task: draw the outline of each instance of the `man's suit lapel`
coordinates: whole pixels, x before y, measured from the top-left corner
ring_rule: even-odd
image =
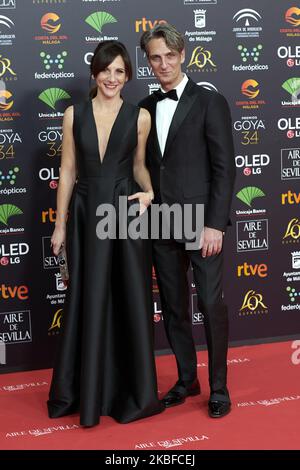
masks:
[[[173,141],[180,129],[182,123],[189,112],[195,101],[197,97],[197,93],[194,91],[197,91],[197,85],[190,79],[186,86],[180,99],[175,112],[170,126],[165,148],[164,157],[165,159],[168,155],[168,152]]]

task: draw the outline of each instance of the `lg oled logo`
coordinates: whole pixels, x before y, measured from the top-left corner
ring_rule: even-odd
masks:
[[[263,167],[269,166],[270,161],[270,157],[266,154],[256,154],[252,155],[239,155],[235,157],[236,168],[243,168],[243,173],[245,176],[254,175],[261,175]]]
[[[280,46],[277,51],[277,54],[280,59],[284,59],[286,61],[286,65],[291,68],[291,67],[298,66],[300,65],[300,46]]]
[[[277,126],[278,124],[278,129],[282,131],[285,131],[288,138],[291,139],[295,137],[300,137],[300,117],[296,117],[294,118],[280,118],[278,121]]]

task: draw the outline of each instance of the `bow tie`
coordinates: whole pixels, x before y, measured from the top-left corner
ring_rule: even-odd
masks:
[[[178,101],[178,98],[176,90],[177,89],[173,89],[165,93],[160,89],[153,93],[156,97],[158,101],[159,101],[163,100],[167,98],[171,99],[175,101]]]

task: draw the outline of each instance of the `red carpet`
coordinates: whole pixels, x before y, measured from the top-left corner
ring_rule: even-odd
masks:
[[[160,415],[126,425],[122,425],[107,417],[102,418],[100,425],[93,428],[79,428],[77,415],[55,420],[47,419],[46,403],[50,377],[50,370],[0,375],[0,449],[146,449],[150,450],[235,449],[299,449],[300,383],[300,341],[298,341],[298,354],[295,348],[296,342],[292,341],[255,346],[248,346],[229,349],[229,386],[232,402],[232,412],[222,419],[210,419],[207,414],[208,385],[207,380],[207,352],[198,352],[198,374],[202,387],[202,396],[189,398],[183,405],[168,409]],[[157,358],[160,392],[164,393],[172,386],[176,379],[174,359],[171,355]]]

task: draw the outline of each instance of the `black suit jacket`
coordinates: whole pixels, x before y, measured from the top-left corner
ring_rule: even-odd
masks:
[[[190,78],[177,106],[169,131],[164,154],[162,158],[156,131],[156,107],[157,101],[154,95],[150,95],[140,102],[139,106],[147,109],[151,113],[152,125],[147,144],[147,153],[146,162],[150,173],[155,194],[155,202],[168,204],[179,203],[205,204],[205,226],[225,231],[229,218],[235,175],[235,164],[230,111],[226,99],[220,94],[206,89],[197,85]]]

